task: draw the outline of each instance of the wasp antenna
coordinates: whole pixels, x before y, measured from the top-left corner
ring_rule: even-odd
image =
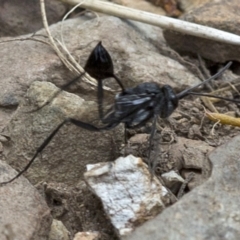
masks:
[[[204,96],[214,98],[228,101],[238,103],[240,103],[240,100],[233,99],[222,97],[209,94],[201,93],[192,92],[188,92],[188,95],[193,95]]]
[[[179,99],[181,99],[188,95],[189,95],[190,91],[200,86],[209,82],[214,79],[215,79],[219,76],[232,65],[232,62],[229,62],[227,65],[214,75],[200,83],[183,91],[177,94],[176,97]]]

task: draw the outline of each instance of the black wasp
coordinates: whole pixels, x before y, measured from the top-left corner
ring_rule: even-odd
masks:
[[[179,100],[189,95],[200,95],[214,97],[240,103],[236,100],[223,98],[214,96],[207,94],[202,94],[191,92],[195,89],[211,80],[216,78],[228,68],[230,67],[231,63],[228,63],[223,69],[213,76],[199,84],[196,85],[176,94],[173,90],[171,86],[167,85],[161,87],[152,82],[147,82],[140,84],[135,87],[126,89],[118,77],[114,73],[113,63],[110,55],[100,42],[99,42],[89,56],[86,64],[84,68],[86,72],[96,79],[98,82],[97,93],[99,117],[103,124],[102,128],[73,118],[67,118],[60,124],[56,128],[43,142],[25,168],[14,177],[8,181],[0,183],[3,185],[13,181],[24,173],[31,165],[35,159],[45,148],[63,125],[69,122],[79,127],[92,131],[98,131],[109,130],[115,127],[121,123],[124,123],[126,128],[130,129],[139,127],[143,125],[151,119],[153,119],[152,128],[150,138],[150,146],[155,132],[157,119],[159,117],[164,118],[168,118],[173,112],[177,108]],[[104,97],[103,86],[103,80],[110,77],[113,77],[121,88],[121,92],[115,96],[115,101],[110,109],[105,114],[102,107]],[[62,87],[61,90],[65,89],[85,74],[84,73]]]

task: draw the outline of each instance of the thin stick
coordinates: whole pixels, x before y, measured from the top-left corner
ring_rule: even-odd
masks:
[[[100,12],[111,15],[119,17],[133,20],[146,23],[152,25],[160,27],[195,36],[207,39],[215,40],[216,41],[236,45],[240,45],[240,36],[220,30],[205,26],[180,20],[143,11],[137,10],[132,8],[126,7],[108,2],[96,0],[88,0],[83,2],[81,6],[85,8],[93,11]],[[61,0],[61,1],[69,4],[76,5],[83,1],[79,0]]]

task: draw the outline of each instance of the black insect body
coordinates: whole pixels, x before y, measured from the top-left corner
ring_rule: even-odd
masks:
[[[121,123],[119,122],[125,123],[127,128],[135,128],[144,125],[148,121],[154,116],[159,116],[162,118],[168,118],[178,105],[178,99],[170,86],[166,85],[161,88],[155,83],[151,83],[144,83],[140,84],[134,88],[130,88],[121,93],[116,95],[115,99],[115,103],[112,109],[108,114],[103,120],[104,123],[111,123],[109,122]]]
[[[105,48],[101,45],[101,41],[91,53],[86,63],[85,70],[92,76],[98,79],[98,94],[97,92],[98,101],[99,117],[103,124],[103,127],[97,127],[91,124],[87,123],[71,118],[67,118],[60,124],[57,127],[44,141],[26,167],[13,178],[0,184],[3,185],[13,181],[24,173],[31,165],[40,152],[41,153],[51,140],[65,123],[70,122],[79,127],[92,131],[98,131],[109,130],[115,127],[121,123],[125,124],[126,128],[136,128],[143,125],[152,118],[153,120],[152,129],[150,137],[150,145],[153,138],[156,127],[157,117],[165,118],[169,117],[178,105],[178,101],[188,95],[199,94],[191,91],[217,77],[231,65],[231,63],[227,64],[221,71],[203,82],[181,92],[176,95],[171,87],[172,86],[164,85],[163,87],[159,87],[156,83],[149,83],[149,82],[140,84],[135,87],[126,89],[124,87],[120,80],[115,76],[111,57]],[[109,77],[114,77],[122,90],[122,91],[115,96],[115,101],[111,108],[104,115],[102,106],[103,100],[103,88],[102,81]],[[67,86],[76,81],[76,78],[69,83],[63,86],[62,90]],[[207,94],[201,94],[207,96],[212,96]],[[220,98],[223,99],[228,100],[230,99]],[[235,102],[239,102],[236,99]]]

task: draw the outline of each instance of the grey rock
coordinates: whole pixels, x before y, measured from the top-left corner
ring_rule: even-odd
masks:
[[[33,240],[47,240],[49,235],[52,218],[48,207],[44,200],[37,191],[25,178],[20,177],[17,182],[0,187],[0,232],[0,239],[3,240]],[[6,181],[9,177],[13,177],[16,173],[11,167],[1,161],[0,162],[0,182]]]
[[[93,165],[87,165],[87,171],[84,175],[86,181],[90,188],[101,200],[105,211],[120,236],[126,235],[134,229],[138,225],[155,216],[165,208],[164,201],[168,193],[167,189],[163,187],[155,176],[152,179],[146,164],[139,158],[130,155],[124,158],[122,157],[111,163],[100,163]]]
[[[182,9],[186,12],[189,11],[193,10],[192,9],[200,7],[202,5],[208,3],[206,2],[210,2],[213,0],[179,0],[178,2],[181,8]]]
[[[141,226],[131,235],[125,238],[130,240],[141,239],[149,240],[152,239],[158,240],[163,239],[170,240],[210,240],[217,240],[221,239],[228,240],[234,240],[239,239],[240,233],[240,212],[239,208],[240,196],[239,190],[240,180],[240,136],[237,136],[229,142],[219,147],[210,154],[209,157],[213,168],[211,176],[206,182],[186,195],[177,203],[164,211],[154,219]]]
[[[172,171],[162,174],[161,177],[166,185],[166,187],[170,189],[173,193],[177,193],[177,192],[182,184],[183,182],[184,184],[184,180],[179,174],[172,170]]]
[[[177,137],[177,142],[172,144],[171,148],[168,150],[169,147],[166,145],[160,145],[161,149],[168,151],[168,157],[164,162],[162,159],[158,167],[161,169],[160,173],[168,172],[172,170],[182,173],[183,169],[197,170],[200,174],[202,179],[199,183],[200,184],[208,179],[211,173],[211,164],[208,159],[208,155],[214,148],[210,146],[205,142],[197,140],[189,139],[181,137]]]
[[[19,2],[18,0],[7,0],[9,1],[0,0],[0,37],[9,36],[16,36],[35,32],[42,28],[42,20],[41,16],[40,7],[36,2],[29,0],[23,0]],[[58,1],[55,0],[45,1],[46,7],[46,13],[47,11],[49,25],[61,20],[65,13],[67,9],[66,5]]]
[[[97,232],[80,232],[76,233],[73,240],[97,240],[101,239],[100,236],[101,235]]]
[[[47,240],[70,240],[69,234],[70,235],[68,231],[61,221],[59,221],[55,219],[53,219],[49,236],[49,239]]]
[[[208,159],[207,158],[208,155],[214,148],[210,146],[206,143],[198,140],[189,139],[181,137],[178,137],[178,142],[173,144],[172,157],[175,158],[179,158],[179,156],[182,156],[182,167],[187,169],[191,168],[192,169],[196,169],[204,171],[204,169],[208,172],[210,172],[211,166]]]
[[[190,181],[187,184],[187,186],[190,191],[194,188],[200,185],[207,180],[206,179],[205,176],[204,178],[201,172],[198,172],[190,169],[190,170],[185,169],[181,171],[182,176],[186,179],[189,179],[190,177]]]
[[[239,47],[233,45],[221,43],[215,41],[179,33],[169,30],[164,30],[164,36],[168,44],[175,50],[182,53],[198,54],[204,58],[223,63],[227,61],[232,60],[240,61],[240,52]],[[240,9],[239,0],[219,0],[217,1],[208,1],[208,3],[196,8],[182,16],[181,19],[187,21],[215,28],[221,30],[240,35],[240,31],[239,27],[240,21],[240,17],[238,13]]]
[[[144,143],[147,142],[149,138],[149,134],[143,133],[139,134],[137,134],[133,136],[129,139],[129,143],[132,144]]]

